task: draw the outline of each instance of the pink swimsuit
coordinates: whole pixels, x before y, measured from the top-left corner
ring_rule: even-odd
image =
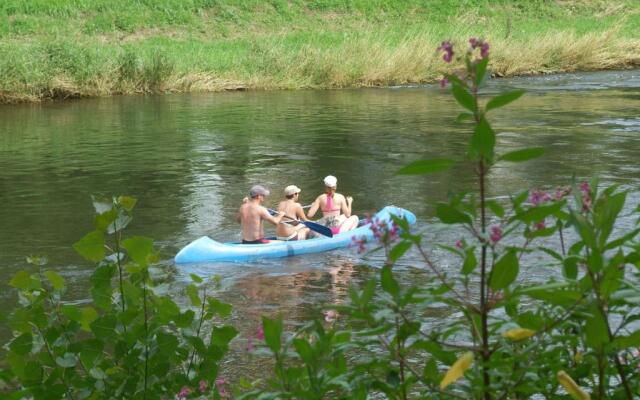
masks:
[[[333,194],[327,194],[325,208],[321,211],[323,211],[323,213],[331,212],[340,211],[340,208],[332,208],[334,207],[333,202]],[[336,226],[330,226],[331,231],[334,235],[339,233],[340,231],[340,225]],[[338,216],[336,216],[332,218],[336,218]]]

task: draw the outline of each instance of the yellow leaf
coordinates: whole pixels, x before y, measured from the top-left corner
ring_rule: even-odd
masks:
[[[517,341],[527,339],[536,334],[536,332],[530,329],[522,328],[515,328],[506,331],[502,333],[502,336],[513,341]]]
[[[559,382],[572,397],[577,400],[591,400],[590,395],[581,389],[573,379],[567,374],[563,371],[559,371],[557,374],[557,378]]]
[[[467,352],[460,357],[449,369],[440,383],[440,390],[445,389],[449,385],[457,380],[462,377],[465,371],[472,365],[474,357],[472,352]]]

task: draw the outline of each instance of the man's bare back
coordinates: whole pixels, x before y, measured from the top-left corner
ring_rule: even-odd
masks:
[[[237,220],[241,223],[242,233],[242,238],[243,242],[257,242],[264,239],[264,235],[263,220],[267,220],[276,226],[285,214],[281,212],[276,216],[271,216],[266,208],[261,205],[265,198],[269,193],[269,191],[261,187],[256,186],[250,190],[251,199],[245,199],[237,214]]]

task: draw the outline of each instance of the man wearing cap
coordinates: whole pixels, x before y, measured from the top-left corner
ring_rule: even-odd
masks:
[[[294,185],[289,185],[284,190],[284,192],[286,199],[279,203],[278,210],[284,212],[285,216],[290,218],[293,222],[291,223],[285,222],[278,225],[276,229],[277,240],[305,240],[310,230],[301,224],[297,224],[294,220],[307,220],[302,207],[298,201],[301,189]]]
[[[348,231],[354,229],[358,226],[359,221],[358,216],[351,216],[353,199],[349,196],[346,197],[336,192],[337,188],[337,177],[330,175],[324,178],[325,192],[317,197],[307,214],[308,218],[312,218],[319,209],[323,212],[323,216],[318,222],[330,228],[334,235],[339,233]]]
[[[260,185],[255,185],[250,189],[249,198],[243,199],[243,203],[238,212],[237,219],[241,224],[242,230],[242,244],[259,244],[270,242],[264,238],[263,220],[266,220],[277,226],[284,216],[284,212],[280,212],[275,216],[271,216],[266,208],[261,205],[270,193],[266,188]]]

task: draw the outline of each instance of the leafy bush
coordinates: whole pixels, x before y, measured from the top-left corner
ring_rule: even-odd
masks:
[[[123,231],[131,221],[136,200],[130,197],[119,197],[109,201],[93,201],[96,211],[95,228],[73,246],[86,259],[97,264],[90,280],[91,305],[83,306],[63,301],[66,281],[53,270],[43,269],[45,259],[33,257],[28,260],[34,265],[34,271],[19,271],[9,284],[19,291],[20,305],[8,319],[15,338],[8,344],[7,369],[1,372],[0,378],[18,387],[8,398],[58,399],[113,398],[152,398],[173,397],[178,393],[190,393],[197,386],[202,393],[217,392],[214,383],[218,375],[218,364],[228,350],[228,343],[238,334],[232,326],[215,324],[213,320],[230,315],[231,307],[210,296],[211,287],[216,282],[204,282],[200,277],[192,275],[193,283],[185,288],[193,308],[184,310],[170,297],[162,294],[152,278],[153,264],[157,259],[152,240],[144,237],[124,238]]]
[[[497,162],[521,162],[540,156],[544,150],[535,147],[497,155],[496,133],[487,119],[491,111],[513,102],[524,93],[516,90],[485,100],[478,95],[487,75],[489,44],[472,38],[469,49],[459,59],[465,67],[460,75],[447,75],[441,84],[449,84],[456,101],[465,109],[457,120],[470,126],[471,133],[465,162],[471,162],[478,179],[478,194],[458,194],[435,206],[437,218],[445,224],[461,228],[466,235],[454,245],[446,243],[427,249],[420,236],[412,234],[406,221],[396,219],[394,228],[373,221],[372,228],[388,258],[378,278],[351,290],[347,304],[325,311],[326,323],[315,322],[290,335],[283,334],[281,322],[265,319],[263,324],[265,344],[275,358],[275,374],[268,386],[245,394],[243,398],[275,399],[374,398],[481,398],[485,399],[562,398],[632,399],[640,396],[640,329],[640,292],[639,288],[640,244],[635,241],[639,228],[613,236],[615,224],[626,202],[626,192],[615,186],[601,189],[594,183],[584,182],[549,193],[538,190],[525,191],[511,197],[508,205],[486,198],[488,174]],[[425,286],[401,286],[394,276],[394,263],[412,247],[418,251],[433,282]],[[398,172],[411,175],[434,173],[450,168],[458,162],[451,159],[417,160]],[[547,282],[529,284],[520,279],[522,266],[536,267],[545,259]],[[446,250],[458,263],[455,269],[435,263],[433,250]],[[445,61],[452,62],[456,55],[451,44],[446,41],[440,47]],[[545,247],[539,238],[557,237],[558,248]],[[340,331],[334,320],[339,316],[345,329]]]

